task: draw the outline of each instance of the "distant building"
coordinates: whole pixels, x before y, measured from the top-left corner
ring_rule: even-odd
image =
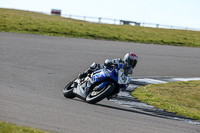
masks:
[[[136,27],[137,26],[140,26],[140,23],[133,21],[120,20],[120,24],[127,25],[131,25],[129,24],[134,23]]]
[[[52,9],[51,12],[52,15],[59,15],[60,17],[61,13],[61,10],[56,9]]]

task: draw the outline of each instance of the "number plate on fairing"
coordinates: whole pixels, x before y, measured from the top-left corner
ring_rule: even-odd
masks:
[[[128,83],[130,78],[126,76],[125,77],[124,70],[125,69],[120,69],[118,73],[118,83],[121,84],[127,84]]]

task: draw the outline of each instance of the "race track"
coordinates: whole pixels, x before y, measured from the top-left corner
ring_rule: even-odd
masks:
[[[71,100],[64,98],[62,91],[63,87],[80,73],[84,71],[94,60],[98,63],[103,63],[105,59],[110,58],[110,59],[122,57],[126,52],[133,51],[139,56],[139,62],[135,70],[134,77],[200,77],[200,48],[191,48],[171,46],[167,46],[143,44],[119,42],[97,40],[81,39],[24,34],[8,33],[4,33],[0,32],[0,121],[6,121],[20,125],[29,126],[53,132],[66,133],[136,133],[200,133],[200,125],[189,124],[184,122],[164,118],[150,112],[146,112],[138,109],[125,107],[109,101],[104,100],[94,105],[85,103],[78,99]]]

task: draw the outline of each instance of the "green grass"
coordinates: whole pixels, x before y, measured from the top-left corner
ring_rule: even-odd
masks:
[[[39,130],[40,129],[35,129],[27,127],[25,127],[21,126],[8,123],[4,122],[1,122],[0,120],[0,133],[47,133],[47,132]]]
[[[0,31],[5,32],[29,33],[36,34],[49,35],[62,36],[82,38],[96,39],[109,40],[120,41],[131,42],[148,43],[157,44],[172,45],[181,46],[196,47],[200,47],[200,32],[196,31],[177,30],[167,29],[151,28],[135,26],[123,25],[116,25],[100,24],[92,23],[65,18],[58,16],[54,16],[37,13],[17,10],[6,9],[0,8]]]
[[[176,114],[192,118],[200,121],[200,80],[198,81],[178,82],[171,82],[163,84],[149,84],[149,85],[137,88],[136,90],[132,92],[132,95],[140,101],[156,107],[159,108],[166,110],[166,111],[176,113]]]

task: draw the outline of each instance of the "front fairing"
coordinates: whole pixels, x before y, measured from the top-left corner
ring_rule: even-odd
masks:
[[[90,78],[91,83],[97,82],[105,80],[109,78],[110,79],[119,85],[124,85],[128,83],[130,79],[130,78],[125,75],[124,76],[124,72],[123,65],[120,63],[113,68],[107,68],[101,69],[97,71],[96,71],[92,74],[91,79]]]

